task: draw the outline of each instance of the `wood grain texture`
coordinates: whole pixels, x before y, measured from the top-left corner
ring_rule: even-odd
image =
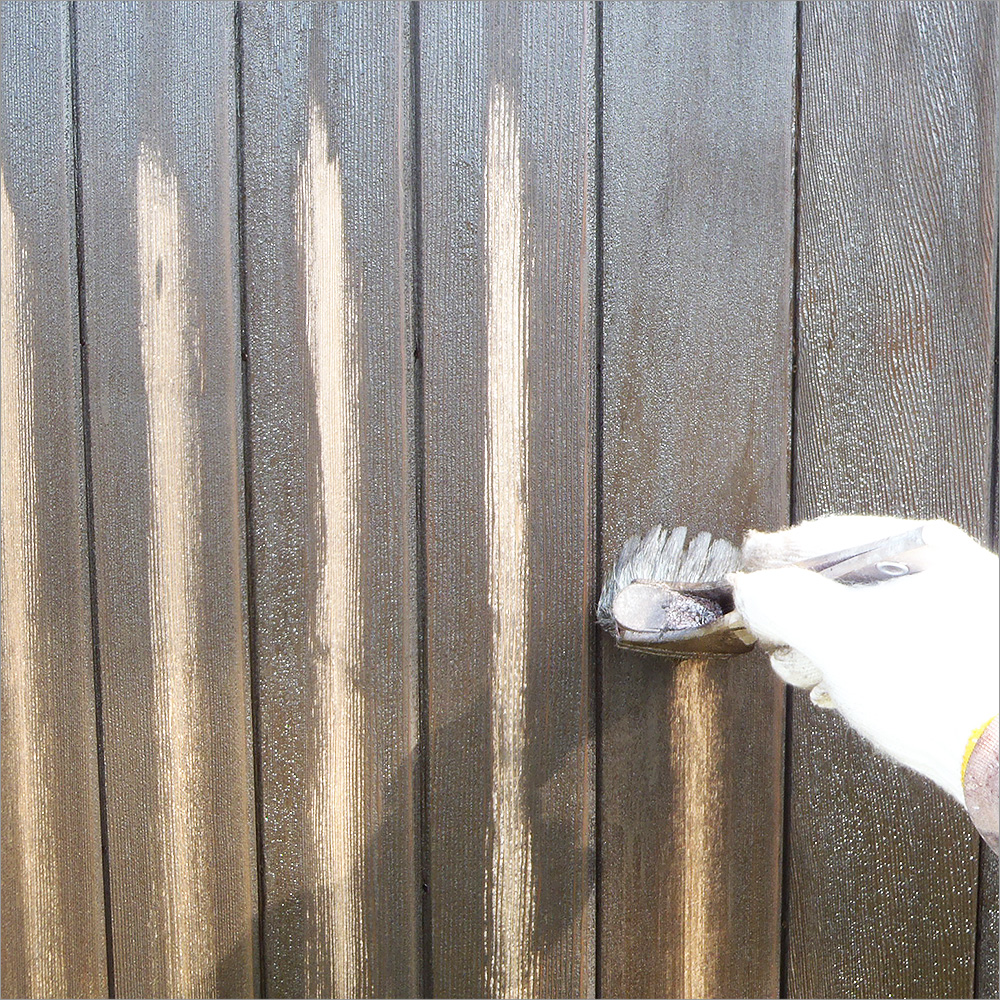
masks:
[[[995,1000],[1000,994],[1000,876],[998,857],[980,840],[977,915],[977,946],[974,996]],[[1000,386],[1000,270],[1000,227],[998,227],[995,250],[994,327],[994,349],[995,353],[992,476],[991,545],[993,552],[1000,551],[1000,457],[1000,400],[996,397]],[[1000,32],[995,40],[995,56],[1000,60]],[[996,183],[1000,203],[1000,164],[997,165]]]
[[[144,5],[101,4],[77,9],[84,259],[84,321],[89,369],[98,613],[101,661],[116,995],[206,996],[251,994],[255,987],[255,858],[241,517],[239,327],[236,260],[234,25],[231,4]]]
[[[799,519],[833,511],[949,518],[984,539],[989,537],[995,302],[997,7],[992,4],[828,4],[803,7],[802,60],[799,319],[795,507]],[[977,842],[962,809],[919,778],[880,759],[834,715],[819,713],[797,695],[791,717],[788,996],[971,996],[975,955]]]
[[[2,800],[2,994],[11,997],[101,996],[108,990],[107,978],[91,622],[85,523],[83,430],[75,242],[68,4],[49,4],[37,9],[4,3],[0,31],[4,67],[0,117],[0,194],[2,198],[2,388],[0,402],[2,462]]]
[[[608,566],[628,535],[661,521],[739,540],[746,527],[777,527],[787,518],[790,403],[793,83],[795,56],[795,9],[793,4],[603,4],[604,154],[604,298],[603,553]],[[783,700],[781,688],[759,654],[730,661],[663,661],[617,650],[606,640],[602,660],[601,849],[601,994],[607,996],[775,996],[778,988]]]
[[[584,4],[432,4],[419,6],[421,194],[429,764],[427,807],[433,994],[444,996],[577,996],[594,992],[594,772],[592,734],[593,475],[595,332],[594,317],[594,9]]]
[[[998,857],[980,840],[977,931],[977,947],[974,997],[996,998],[1000,995],[1000,886],[998,876]],[[1000,388],[1000,227],[996,227],[994,307],[994,413],[992,475],[991,546],[994,552],[1000,551],[1000,457],[1000,400],[996,397]],[[994,57],[1000,61],[1000,31],[994,38]],[[1000,204],[1000,163],[994,174]]]
[[[998,857],[981,841],[980,846],[980,857],[976,969],[973,995],[978,998],[996,998],[1000,989],[998,978],[998,961],[1000,957],[1000,934],[998,930]]]
[[[246,201],[245,244],[251,447],[251,513],[260,703],[261,773],[265,881],[263,923],[265,988],[271,996],[412,996],[421,994],[421,923],[417,780],[419,775],[418,640],[413,374],[412,11],[407,4],[247,4],[242,9],[242,63]]]
[[[606,564],[628,534],[658,521],[738,535],[828,511],[944,516],[996,542],[996,364],[998,7],[983,3],[365,4],[2,4],[0,139],[2,326],[2,983],[3,995],[549,996],[833,996],[997,996],[997,870],[957,806],[876,756],[835,717],[794,696],[789,734],[785,952],[780,944],[783,692],[762,657],[673,663],[603,648],[598,692],[593,624],[596,530]],[[103,709],[114,983],[107,972],[92,637],[97,636]],[[78,317],[69,56],[77,30],[84,308]],[[796,8],[801,36],[798,317],[791,317]],[[92,443],[97,622],[91,623],[83,447],[87,412]],[[793,478],[789,485],[793,319],[799,330]],[[259,802],[254,799],[251,701],[258,707]]]

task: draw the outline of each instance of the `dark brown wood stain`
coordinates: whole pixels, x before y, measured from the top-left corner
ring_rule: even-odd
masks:
[[[831,511],[943,516],[996,543],[997,5],[981,3],[382,3],[2,4],[3,338],[2,992],[6,996],[997,996],[997,869],[960,809],[919,778],[881,760],[833,714],[786,694],[761,655],[676,663],[617,650],[594,634],[597,578],[627,536],[660,521],[730,537]]]
[[[990,532],[989,486],[992,440],[995,287],[997,20],[996,5],[833,5],[805,5],[802,28],[802,67],[799,322],[795,510],[800,519],[832,511],[949,518],[985,540]],[[834,715],[821,713],[796,694],[790,745],[788,995],[969,997],[974,981],[978,845],[962,808],[926,782],[879,757]],[[862,941],[907,942],[906,946],[859,947]]]
[[[422,987],[417,783],[419,774],[417,569],[413,408],[412,93],[410,9],[402,4],[323,5],[248,4],[243,7],[243,105],[245,120],[246,252],[252,512],[260,705],[261,771],[265,899],[263,915],[265,986],[269,996],[327,996],[349,988],[370,996],[415,996]],[[311,116],[326,148],[320,154],[341,173],[346,292],[342,308],[348,350],[359,373],[354,439],[346,443],[353,476],[355,539],[330,536],[324,517],[321,448],[326,433],[308,332],[312,280],[302,237],[302,172],[307,159]],[[323,768],[322,742],[336,721],[325,701],[329,673],[347,669],[365,721],[352,767],[356,804]],[[361,565],[352,595],[345,579],[336,617],[357,615],[353,665],[328,661],[324,645],[330,622],[319,598],[324,562],[332,549],[349,545]],[[332,803],[320,825],[354,812],[357,842],[327,857],[311,831],[310,801],[317,794]],[[338,880],[337,864],[350,873],[331,890],[366,949],[349,954],[323,930],[330,883]]]
[[[89,359],[97,597],[101,656],[115,988],[118,996],[246,995],[255,989],[255,868],[248,674],[245,644],[240,458],[239,349],[236,237],[234,31],[230,5],[99,5],[78,8],[81,159],[86,324]],[[184,551],[166,540],[184,537]]]
[[[433,989],[436,995],[590,995],[594,989],[593,860],[594,770],[592,714],[594,348],[594,18],[590,5],[430,5],[420,5],[420,107],[427,571],[427,653],[429,721],[428,843],[430,866]],[[486,501],[499,458],[485,447],[492,427],[490,363],[503,355],[506,327],[489,321],[489,275],[516,252],[510,244],[491,244],[486,172],[490,142],[515,143],[524,205],[520,225],[526,426],[514,449],[528,449],[525,495],[526,584],[524,691],[527,713],[510,737],[524,740],[525,765],[510,807],[520,818],[511,825],[499,821],[494,798],[504,768],[491,731],[518,682],[495,645],[491,589],[490,518]],[[523,896],[532,914],[516,922],[504,916],[501,888],[515,865],[531,873]]]
[[[604,4],[604,407],[603,536],[606,567],[628,535],[656,523],[684,525],[738,541],[748,527],[777,527],[787,518],[790,401],[793,75],[795,59],[794,8],[778,4]],[[670,661],[626,653],[604,643],[601,784],[601,994],[607,996],[773,996],[778,988],[783,693],[763,658],[756,654],[729,661]]]
[[[47,4],[25,19],[13,4],[3,4],[0,28],[4,70],[0,125],[0,168],[3,174],[3,479],[2,502],[3,527],[2,906],[2,992],[4,996],[99,996],[107,993],[107,979],[90,604],[84,511],[84,468],[71,128],[70,40],[68,4]]]

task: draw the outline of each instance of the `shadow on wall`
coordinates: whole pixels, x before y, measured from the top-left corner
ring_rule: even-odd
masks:
[[[526,814],[531,817],[532,868],[536,885],[536,917],[531,952],[541,973],[547,964],[565,966],[567,960],[586,962],[592,943],[579,938],[593,923],[583,911],[592,907],[596,852],[572,790],[579,787],[578,762],[589,756],[580,744],[566,740],[561,744],[547,744],[545,754],[532,750],[526,781]],[[394,871],[385,863],[414,828],[411,788],[419,786],[419,756],[412,753],[384,786],[383,823],[369,833],[360,883],[364,968],[355,972],[363,995],[391,997],[422,994],[421,968],[411,968],[411,957],[420,950],[403,907],[408,872]],[[447,794],[448,814],[436,829],[431,863],[436,873],[434,912],[446,915],[448,927],[460,929],[460,940],[435,939],[436,968],[431,972],[436,993],[490,996],[489,959],[485,951],[475,968],[469,962],[469,942],[487,940],[484,886],[489,854],[485,826],[490,804],[481,797]],[[306,886],[299,895],[266,901],[264,917],[265,949],[261,995],[280,997],[335,995],[344,973],[333,968],[330,946],[314,939],[315,928],[331,926],[330,915],[318,913],[319,893]],[[434,741],[448,749],[434,777],[441,789],[488,788],[489,755],[483,751],[482,734],[489,717],[488,698],[481,694],[467,711],[435,732]],[[239,996],[232,985],[245,981],[243,971],[256,948],[259,930],[256,919],[250,936],[219,965],[216,978],[217,997]],[[280,954],[280,974],[274,969],[274,954]],[[422,892],[431,892],[426,872]],[[484,773],[482,781],[469,781],[478,772]]]

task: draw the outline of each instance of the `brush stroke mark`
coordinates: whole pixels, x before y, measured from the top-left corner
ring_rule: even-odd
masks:
[[[38,628],[40,563],[35,487],[37,473],[34,450],[35,400],[32,345],[33,325],[29,301],[30,275],[8,195],[5,177],[0,169],[0,195],[2,222],[0,250],[0,279],[2,283],[0,366],[2,373],[2,401],[0,405],[0,453],[2,457],[2,671],[5,751],[14,763],[15,787],[7,790],[13,803],[14,839],[18,846],[16,858],[5,856],[4,864],[17,863],[20,869],[19,883],[23,894],[25,965],[31,996],[64,996],[68,983],[67,948],[60,911],[56,862],[60,852],[49,799],[53,785],[55,733],[51,732],[35,696],[35,675],[50,668],[44,642]]]
[[[189,300],[187,250],[185,246],[177,180],[157,153],[142,145],[138,157],[136,193],[142,363],[147,402],[150,504],[149,581],[156,729],[159,746],[159,819],[168,935],[162,960],[167,996],[199,996],[214,983],[215,915],[211,910],[207,880],[214,877],[205,849],[211,838],[211,817],[206,814],[200,791],[208,783],[200,760],[211,741],[199,710],[196,676],[198,667],[197,648],[199,521],[197,489],[199,460],[194,403],[197,330],[193,324]]]
[[[319,449],[319,525],[323,548],[316,599],[315,699],[311,724],[316,741],[316,765],[308,800],[309,829],[316,860],[317,895],[314,954],[306,968],[329,971],[334,995],[356,997],[368,992],[368,958],[363,923],[361,882],[366,841],[366,794],[362,757],[366,741],[363,697],[355,679],[361,670],[363,610],[360,591],[358,427],[359,371],[354,343],[358,309],[350,290],[344,231],[342,179],[339,159],[327,156],[328,130],[320,109],[311,105],[307,155],[300,169],[297,210],[298,238],[304,257],[308,348],[315,393]],[[321,994],[331,987],[318,981],[308,985]]]
[[[678,785],[682,796],[681,827],[683,918],[681,949],[683,996],[696,998],[720,995],[713,958],[719,947],[717,933],[720,922],[712,911],[712,899],[721,893],[721,887],[712,881],[720,866],[718,829],[720,818],[713,792],[721,786],[713,754],[719,730],[720,692],[711,674],[708,659],[692,659],[679,664],[676,669],[671,744],[677,748],[674,758],[678,765]]]
[[[535,965],[532,947],[535,902],[530,830],[525,800],[526,746],[525,691],[526,682],[527,554],[527,467],[526,350],[528,307],[525,273],[519,130],[516,111],[499,83],[491,92],[485,168],[488,377],[488,425],[486,445],[486,497],[489,540],[489,593],[493,625],[491,675],[492,823],[487,844],[489,858],[485,891],[485,908],[490,991],[497,997],[532,997]]]

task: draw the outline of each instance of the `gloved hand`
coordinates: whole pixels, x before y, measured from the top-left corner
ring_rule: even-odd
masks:
[[[944,521],[923,522],[881,517],[824,517],[777,533],[749,533],[743,551],[746,571],[730,575],[738,610],[759,641],[772,652],[772,666],[786,682],[811,690],[814,703],[837,708],[851,725],[882,751],[933,780],[961,803],[963,762],[971,737],[997,713],[1000,696],[1000,581],[997,558],[958,528]],[[923,572],[866,586],[850,587],[789,564],[795,561],[864,544],[914,528],[923,524],[929,564]]]

